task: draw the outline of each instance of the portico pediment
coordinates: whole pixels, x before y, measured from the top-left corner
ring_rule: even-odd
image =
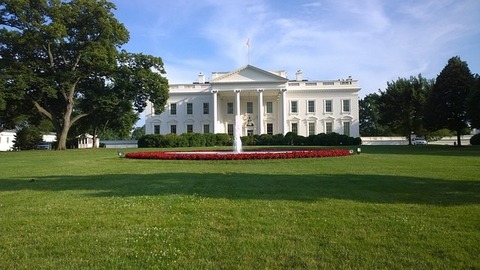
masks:
[[[281,84],[286,83],[288,79],[268,71],[263,70],[250,65],[248,65],[233,71],[212,79],[210,83],[214,85],[216,84],[245,83],[268,83]]]

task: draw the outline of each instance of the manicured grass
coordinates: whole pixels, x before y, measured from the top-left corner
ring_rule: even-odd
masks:
[[[102,149],[96,150],[0,152],[0,269],[229,269],[318,269],[480,269],[480,147],[421,146],[363,147],[360,155],[330,158],[281,160],[199,161],[132,160],[118,157],[116,150]]]

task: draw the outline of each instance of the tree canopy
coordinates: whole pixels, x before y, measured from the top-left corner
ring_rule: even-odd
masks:
[[[388,126],[395,132],[409,138],[409,143],[411,143],[411,138],[412,132],[418,135],[424,133],[423,126],[423,110],[428,89],[431,87],[431,82],[420,75],[417,77],[410,77],[410,79],[400,78],[396,81],[390,82],[387,83],[387,87],[385,91],[380,91],[379,108],[381,112],[380,119],[380,123]]]
[[[388,126],[380,124],[381,113],[379,109],[379,103],[380,95],[377,93],[371,93],[359,101],[359,108],[360,134],[363,136],[387,136],[391,135],[391,131],[390,131]]]
[[[467,115],[470,121],[471,127],[474,128],[480,128],[480,77],[477,73],[475,76],[475,81],[474,85],[471,90],[471,91],[467,100]]]
[[[121,46],[129,40],[129,32],[113,15],[114,4],[104,0],[40,0],[30,1],[4,0],[0,8],[0,67],[2,79],[0,86],[1,92],[11,94],[0,96],[0,110],[15,100],[21,103],[21,107],[34,108],[51,121],[57,133],[57,150],[65,149],[68,132],[72,125],[80,119],[94,113],[101,114],[111,111],[117,106],[124,106],[126,101],[134,105],[135,110],[141,112],[149,99],[160,112],[168,97],[168,81],[162,76],[165,72],[161,58],[148,55],[129,53],[121,50]],[[99,100],[112,102],[104,108]]]
[[[472,93],[472,89],[474,85],[474,78],[469,69],[467,63],[461,60],[459,56],[450,58],[448,63],[437,77],[429,96],[426,113],[426,121],[431,129],[436,129],[447,128],[457,133],[457,145],[461,147],[461,137],[463,130],[469,126],[469,118],[467,114],[467,101]]]

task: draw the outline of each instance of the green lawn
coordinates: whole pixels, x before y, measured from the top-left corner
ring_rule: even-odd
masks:
[[[346,157],[286,160],[219,161],[173,161],[133,160],[118,157],[116,150],[102,149],[95,150],[0,152],[0,269],[305,269],[480,269],[480,147],[458,147],[442,146],[413,147],[405,146],[383,147],[362,146],[362,154]]]

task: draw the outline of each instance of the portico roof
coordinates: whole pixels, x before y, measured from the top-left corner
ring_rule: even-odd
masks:
[[[228,73],[224,74],[212,79],[210,83],[213,85],[217,84],[244,83],[271,83],[280,84],[287,83],[288,79],[273,73],[250,65],[245,66]]]

